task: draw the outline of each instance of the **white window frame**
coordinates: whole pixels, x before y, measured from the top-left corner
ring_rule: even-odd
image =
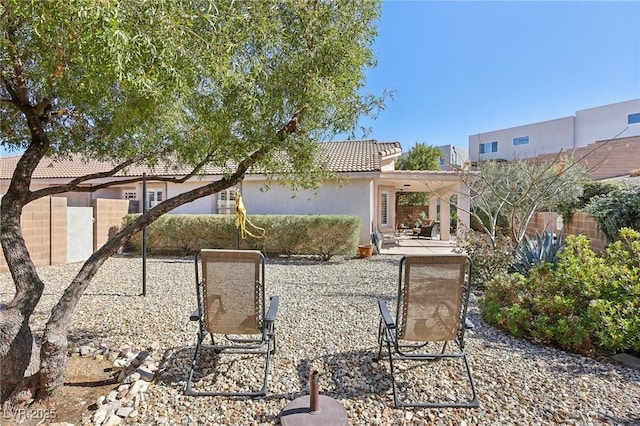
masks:
[[[217,204],[217,210],[218,214],[235,214],[235,197],[237,192],[237,188],[229,188],[218,193]]]
[[[137,193],[136,191],[126,190],[124,191],[123,192],[123,199],[130,201],[134,201],[137,200]]]
[[[382,191],[380,194],[380,225],[384,227],[389,226],[390,222],[390,191]]]
[[[164,197],[163,190],[159,189],[148,189],[147,191],[147,195],[146,200],[147,204],[146,208],[151,209],[164,200]]]

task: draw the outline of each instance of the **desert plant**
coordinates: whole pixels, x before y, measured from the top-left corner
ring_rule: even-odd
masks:
[[[584,209],[588,213],[596,220],[599,229],[605,236],[609,242],[615,241],[619,230],[624,227],[640,230],[640,185],[633,186],[621,186],[616,188],[604,195],[593,197]]]
[[[536,229],[535,240],[526,235],[524,240],[519,246],[515,254],[515,259],[512,268],[517,272],[525,276],[529,276],[529,272],[531,268],[544,262],[551,263],[554,267],[557,262],[558,257],[558,253],[562,248],[562,231],[556,236],[552,233],[546,230],[541,235]]]
[[[501,273],[506,273],[509,269],[513,262],[513,245],[510,238],[503,234],[499,234],[493,242],[485,233],[464,229],[459,231],[462,237],[458,239],[458,246],[455,251],[467,253],[473,259],[472,280],[474,287],[479,288],[483,288],[492,278]]]
[[[620,230],[619,239],[598,256],[589,246],[589,240],[584,236],[570,236],[564,249],[558,253],[557,268],[545,262],[532,266],[528,278],[518,273],[509,275],[499,274],[489,281],[480,306],[483,315],[487,321],[513,334],[541,343],[557,346],[563,349],[583,353],[592,353],[595,347],[610,352],[619,352],[627,350],[640,351],[640,233],[628,228]]]

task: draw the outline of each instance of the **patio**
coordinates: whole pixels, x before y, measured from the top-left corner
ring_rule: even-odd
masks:
[[[398,255],[421,254],[444,254],[451,253],[456,246],[456,241],[453,236],[451,240],[445,241],[433,239],[420,238],[408,235],[400,235],[392,242],[387,238],[382,244],[381,255]]]

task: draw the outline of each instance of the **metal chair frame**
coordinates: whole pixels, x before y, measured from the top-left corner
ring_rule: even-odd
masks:
[[[199,322],[198,338],[184,393],[189,396],[237,396],[258,397],[266,395],[268,384],[268,373],[271,355],[275,353],[276,347],[275,319],[279,303],[279,296],[271,296],[268,308],[265,312],[265,258],[259,251],[237,250],[207,250],[203,249],[196,254],[194,259],[195,269],[196,288],[198,307],[190,316],[190,320]],[[258,313],[260,338],[247,338],[237,335],[221,334],[220,342],[216,342],[216,331],[208,330],[205,321],[205,303],[204,286],[206,282],[206,269],[202,262],[202,252],[208,255],[242,253],[248,256],[255,256],[260,263],[259,272],[259,277],[255,277],[254,285],[258,287]],[[210,350],[219,355],[224,353],[239,354],[265,354],[263,386],[257,391],[224,392],[220,391],[197,391],[192,388],[193,377],[199,353],[202,348]],[[211,344],[204,344],[204,340],[207,333],[211,339]],[[202,269],[202,280],[199,274]]]
[[[378,337],[379,348],[378,355],[378,361],[383,358],[383,344],[387,348],[395,407],[448,408],[463,408],[480,407],[471,368],[467,356],[464,343],[464,334],[466,329],[473,329],[473,324],[466,317],[471,285],[470,281],[472,264],[471,259],[463,255],[432,255],[428,256],[405,256],[400,260],[398,294],[395,321],[392,316],[385,301],[380,299],[378,303],[380,314]],[[435,264],[444,257],[451,259],[455,256],[466,263],[465,283],[459,283],[466,286],[461,293],[463,299],[460,306],[460,317],[457,330],[456,337],[453,341],[457,347],[457,351],[446,351],[449,341],[444,341],[441,352],[418,352],[432,342],[408,343],[401,338],[402,328],[405,324],[403,304],[406,290],[406,271],[414,261],[420,262],[420,258],[433,260]],[[436,402],[432,403],[420,402],[411,403],[403,402],[400,398],[396,381],[394,361],[399,360],[407,360],[431,362],[444,358],[462,358],[466,371],[472,394],[471,400],[464,402]]]

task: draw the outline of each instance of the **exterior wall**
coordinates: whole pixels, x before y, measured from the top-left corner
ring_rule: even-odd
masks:
[[[52,197],[39,199],[26,205],[21,216],[21,222],[23,235],[32,260],[36,266],[42,266],[67,263],[67,245],[68,239],[67,212],[67,199],[63,197]],[[94,199],[92,203],[94,208],[93,215],[93,250],[102,245],[108,239],[108,232],[111,226],[121,226],[122,218],[127,212],[128,202],[124,200]],[[3,255],[0,250],[0,273],[9,271]],[[72,240],[71,245],[76,244]]]
[[[214,194],[183,205],[171,211],[170,213],[181,214],[203,214],[218,213],[215,210],[215,203],[216,195]],[[188,182],[179,185],[175,184],[167,184],[166,198],[172,197],[196,188],[210,182]]]
[[[640,135],[640,123],[628,124],[628,114],[640,113],[640,99],[635,99],[630,101],[624,102],[582,110],[576,112],[576,127],[575,131],[576,139],[576,144],[578,147],[587,145],[596,141],[602,141],[609,140],[615,137],[628,137]]]
[[[562,219],[557,212],[536,212],[533,217],[527,229],[527,234],[531,237],[535,236],[536,230],[542,233],[545,229],[556,234],[562,227],[563,239],[570,235],[584,235],[588,237],[590,241],[590,247],[596,251],[601,251],[607,246],[606,238],[597,230],[597,222],[587,214],[582,212],[575,212],[572,217],[571,221],[567,224],[562,224]]]
[[[51,212],[50,227],[49,231],[51,237],[50,246],[50,264],[54,265],[59,264],[65,264],[67,261],[67,255],[66,251],[67,247],[67,219],[66,217],[67,201],[64,197],[50,197]],[[44,229],[42,232],[46,232]]]
[[[39,266],[66,263],[66,236],[67,232],[66,223],[66,198],[42,198],[28,204],[24,207],[21,218],[21,226],[24,239],[34,265]],[[0,251],[0,272],[7,272],[8,268],[2,253]]]
[[[502,159],[507,161],[516,158],[524,158],[557,151],[570,149],[574,148],[574,116],[559,119],[478,134],[469,137],[469,153],[472,161]],[[497,152],[480,154],[480,143],[497,141],[498,145]],[[513,138],[528,136],[530,141],[527,145],[513,146]]]
[[[575,116],[482,133],[469,136],[469,143],[470,157],[472,161],[500,159],[510,160],[516,157],[523,158],[552,153],[586,146],[597,141],[606,141],[616,138],[623,138],[640,136],[640,123],[628,124],[628,115],[640,113],[640,99],[633,100],[577,111]],[[498,141],[498,151],[494,153],[479,154],[480,143]],[[514,137],[529,136],[529,144],[514,147],[512,142]]]
[[[586,166],[590,179],[597,180],[628,175],[634,170],[640,170],[640,136],[624,138],[607,141],[596,142],[567,153],[572,155]],[[552,161],[556,154],[549,154],[538,157],[540,160]]]
[[[451,170],[449,163],[458,167],[463,167],[465,163],[469,162],[469,149],[465,147],[454,145],[445,145],[436,147],[442,151],[442,156],[440,162],[440,166],[441,170]]]
[[[111,228],[115,227],[118,228],[122,225],[122,219],[127,214],[129,202],[126,200],[94,199],[92,203],[94,219],[93,230],[93,251],[95,251],[107,242]]]
[[[371,194],[370,187],[371,181],[366,179],[349,180],[349,185],[341,187],[331,183],[325,183],[319,188],[315,197],[313,191],[305,191],[295,194],[289,189],[279,184],[274,183],[267,191],[261,191],[264,182],[245,180],[242,184],[241,189],[245,206],[249,214],[295,214],[304,215],[327,214],[344,214],[361,216],[361,230],[360,239],[361,243],[368,243],[370,239],[370,228],[373,220]]]

